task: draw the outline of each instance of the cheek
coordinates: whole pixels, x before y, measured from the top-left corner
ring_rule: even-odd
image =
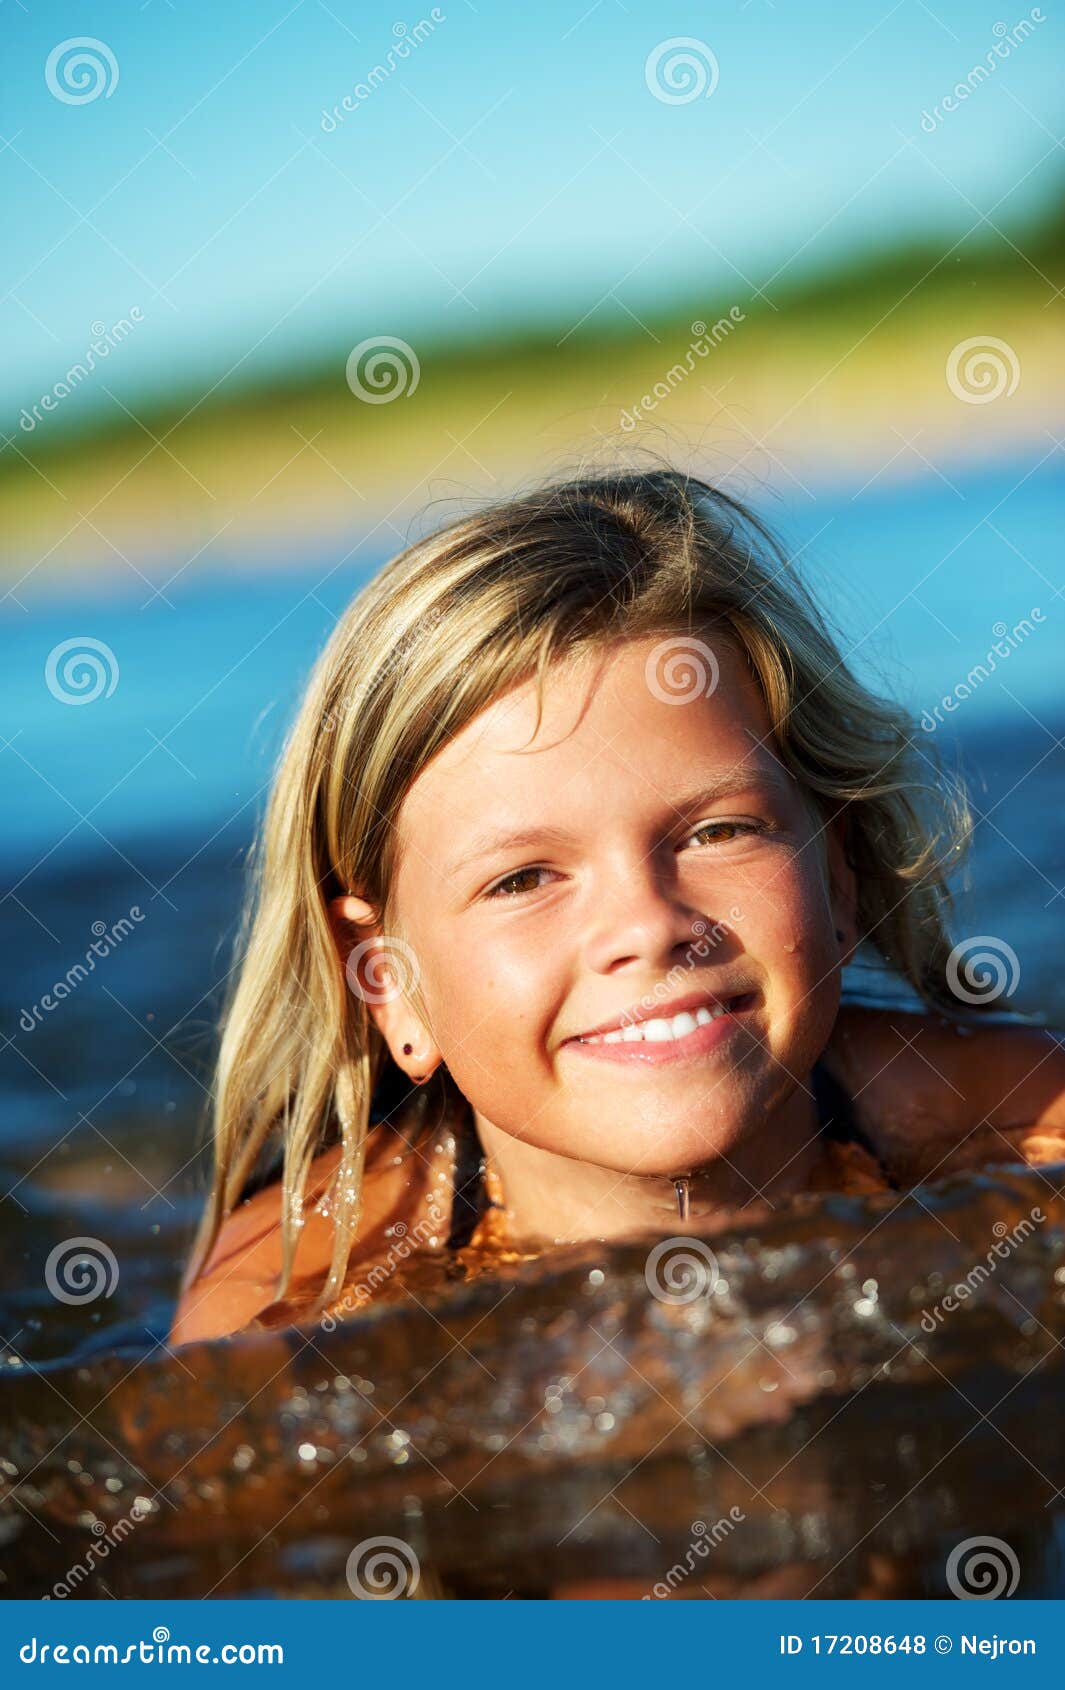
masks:
[[[831,911],[816,859],[807,867],[806,858],[814,847],[808,847],[806,853],[799,852],[785,865],[744,890],[749,921],[740,928],[745,948],[766,971],[770,997],[780,1009],[785,1003],[810,1004],[822,995],[830,997],[835,990],[838,956]]]
[[[457,1068],[465,1060],[476,1069],[478,1062],[497,1070],[501,1053],[505,1053],[507,1069],[528,1065],[542,1047],[543,1034],[555,1004],[550,989],[551,958],[545,947],[513,938],[473,934],[456,947],[425,955],[425,993],[435,1035],[448,1065],[458,1078]]]

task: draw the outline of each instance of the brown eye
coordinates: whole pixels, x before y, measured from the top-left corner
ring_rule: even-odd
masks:
[[[533,877],[547,871],[538,867],[529,867],[513,872],[488,890],[487,896],[492,897],[499,896],[504,897],[520,895],[524,891],[535,889],[535,886],[528,884],[529,877]]]
[[[739,836],[754,835],[764,831],[763,825],[744,822],[727,820],[718,822],[709,822],[704,824],[691,835],[689,839],[700,839],[707,835],[716,834],[717,838],[708,842],[726,843]]]

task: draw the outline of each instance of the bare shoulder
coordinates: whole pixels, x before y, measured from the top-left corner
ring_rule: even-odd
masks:
[[[845,1005],[822,1060],[852,1095],[856,1116],[879,1152],[906,1177],[925,1178],[990,1161],[1026,1161],[1034,1165],[1065,1159],[1065,1046],[1060,1035],[1045,1029],[1005,1024],[959,1026],[935,1015]]]
[[[169,1341],[180,1344],[234,1333],[244,1328],[271,1303],[282,1262],[281,1215],[281,1185],[279,1180],[238,1205],[226,1220],[198,1279],[181,1294]],[[377,1128],[368,1140],[363,1189],[363,1210],[359,1233],[359,1253],[372,1256],[390,1227],[401,1221],[407,1224],[422,1200],[424,1158],[389,1128]],[[292,1282],[294,1287],[319,1285],[330,1264],[334,1237],[330,1195],[340,1161],[340,1145],[331,1146],[314,1160],[308,1177]]]

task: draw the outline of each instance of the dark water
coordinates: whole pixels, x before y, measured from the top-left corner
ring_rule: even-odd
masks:
[[[571,1247],[446,1288],[426,1289],[329,1329],[313,1325],[148,1355],[130,1350],[78,1366],[26,1370],[3,1383],[10,1429],[2,1465],[12,1487],[0,1504],[9,1593],[96,1596],[291,1594],[350,1596],[363,1556],[422,1571],[421,1596],[939,1596],[984,1593],[1062,1596],[1065,1463],[1059,1410],[1065,1367],[1065,1163],[1049,1170],[993,1169],[925,1187],[919,1199],[800,1199],[761,1224],[721,1228],[710,1246],[689,1237],[667,1272],[643,1244]],[[969,1282],[970,1296],[945,1313],[944,1288]],[[972,1277],[993,1239],[1001,1245],[992,1272]]]
[[[181,1392],[181,1376],[163,1348],[181,1261],[198,1208],[204,1160],[197,1150],[217,1018],[242,891],[243,859],[281,736],[309,665],[340,608],[381,557],[357,553],[337,568],[332,560],[255,581],[182,576],[159,598],[84,597],[6,607],[3,676],[5,825],[0,851],[3,976],[0,982],[0,1174],[6,1243],[0,1264],[0,1322],[6,1378],[54,1441],[89,1436],[69,1405],[85,1410],[101,1377],[90,1368],[83,1402],[75,1362],[124,1344],[144,1388]],[[1044,619],[933,736],[967,771],[980,819],[968,890],[962,887],[956,936],[991,935],[1015,952],[1020,978],[1004,1005],[1065,1025],[1065,990],[1059,963],[1065,905],[1065,694],[1061,687],[1064,572],[1048,541],[1060,500],[1060,471],[1016,466],[893,492],[849,490],[768,514],[810,550],[814,583],[830,599],[858,667],[922,712],[954,688],[989,649],[997,623],[1011,627],[1038,606]],[[44,684],[45,661],[58,642],[85,635],[108,643],[120,673],[113,693],[83,708],[61,704]],[[46,1285],[46,1263],[54,1247],[79,1236],[105,1241],[117,1267],[112,1294],[82,1305],[59,1302]],[[107,952],[52,1011],[40,1003],[103,933]],[[550,1480],[574,1508],[585,1503],[595,1466]],[[893,985],[862,966],[847,980],[850,995],[891,996]],[[619,1529],[609,1565],[651,1568]],[[1049,1385],[1033,1379],[1014,1398],[1045,1416]],[[929,1379],[884,1413],[914,1416]],[[268,1576],[287,1589],[301,1577],[294,1547],[283,1569]],[[571,1290],[552,1285],[548,1300],[558,1319]],[[518,1288],[538,1321],[540,1291]],[[194,1567],[207,1547],[182,1549]],[[261,1351],[274,1365],[279,1337]],[[993,1392],[999,1355],[983,1384]]]

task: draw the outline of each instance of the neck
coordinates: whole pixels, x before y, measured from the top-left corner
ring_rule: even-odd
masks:
[[[803,1189],[824,1155],[815,1104],[805,1088],[799,1087],[755,1136],[683,1177],[626,1173],[579,1160],[521,1141],[475,1112],[475,1121],[486,1156],[489,1195],[503,1210],[509,1241],[532,1245],[618,1239],[644,1230],[697,1233],[729,1212],[769,1206]]]

